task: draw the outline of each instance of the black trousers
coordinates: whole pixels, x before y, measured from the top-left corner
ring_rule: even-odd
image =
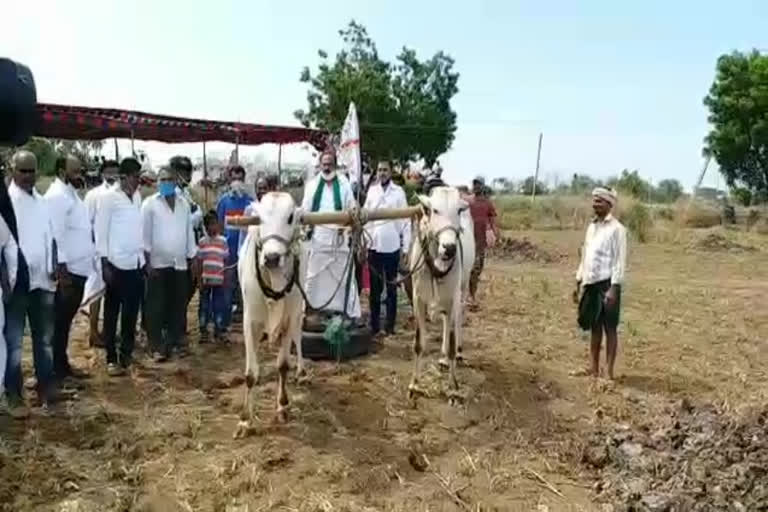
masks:
[[[55,310],[53,339],[52,343],[53,357],[53,369],[57,377],[66,377],[70,372],[70,366],[67,352],[69,338],[72,322],[78,310],[82,300],[86,277],[73,274],[68,272],[68,283],[59,283],[55,295],[54,304]]]
[[[147,285],[146,316],[150,345],[153,351],[169,356],[174,347],[180,348],[185,339],[184,330],[189,293],[189,273],[185,270],[176,270],[172,268],[152,269],[149,275]]]
[[[386,316],[385,331],[394,332],[396,318],[397,298],[397,288],[396,281],[399,267],[400,251],[389,253],[381,253],[369,250],[368,261],[370,268],[370,284],[371,288],[369,297],[371,329],[375,335],[380,330],[381,296],[386,283]]]
[[[107,284],[104,303],[104,342],[106,350],[108,364],[120,364],[125,367],[130,365],[132,358],[135,341],[136,327],[139,307],[144,287],[144,280],[140,269],[123,270],[112,266],[113,280],[112,284]],[[121,322],[120,330],[121,331],[119,353],[116,344],[116,334],[118,315]]]

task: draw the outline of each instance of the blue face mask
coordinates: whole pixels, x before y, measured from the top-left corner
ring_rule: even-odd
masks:
[[[175,195],[175,184],[170,182],[158,182],[158,191],[162,197],[169,197]]]

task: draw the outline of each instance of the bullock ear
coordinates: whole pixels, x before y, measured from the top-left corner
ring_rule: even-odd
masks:
[[[422,212],[423,210],[424,215],[428,216],[431,211],[431,205],[429,197],[421,194],[418,194],[416,198],[422,207]]]

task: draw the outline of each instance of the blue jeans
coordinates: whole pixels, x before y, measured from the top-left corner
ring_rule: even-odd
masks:
[[[26,292],[22,291],[17,287],[5,308],[6,318],[4,333],[8,349],[8,358],[5,379],[5,386],[8,393],[21,398],[23,389],[22,363],[22,343],[27,317],[30,325],[35,372],[39,391],[46,393],[50,390],[53,380],[53,353],[52,342],[54,330],[54,312],[55,292],[38,289]]]
[[[225,270],[224,300],[225,308],[223,323],[224,329],[228,329],[232,322],[232,307],[240,290],[237,268],[233,267]]]
[[[199,326],[201,331],[206,329],[208,324],[213,320],[214,328],[214,335],[222,334],[225,329],[226,299],[228,290],[223,286],[204,286],[200,289],[198,315],[199,319]]]

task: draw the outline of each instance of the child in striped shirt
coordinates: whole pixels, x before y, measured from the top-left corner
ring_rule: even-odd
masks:
[[[199,312],[200,343],[208,343],[208,324],[213,320],[215,341],[226,342],[226,334],[224,326],[224,322],[227,304],[226,297],[226,289],[224,285],[224,267],[229,254],[227,239],[221,234],[221,226],[215,211],[209,211],[204,218],[204,224],[207,234],[199,242],[199,255],[202,267],[200,286]]]

